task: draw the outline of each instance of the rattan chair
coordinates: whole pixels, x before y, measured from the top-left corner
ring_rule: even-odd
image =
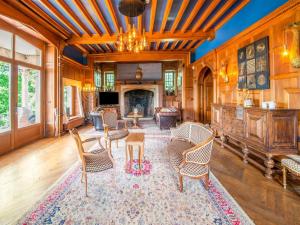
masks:
[[[127,128],[127,121],[125,120],[120,120],[119,121],[117,112],[111,111],[103,111],[101,114],[103,123],[104,131],[105,147],[110,149],[111,151],[111,142],[115,140],[118,148],[118,140],[122,139],[128,136],[129,132]]]
[[[69,130],[69,131],[71,135],[74,139],[76,143],[80,158],[82,162],[82,175],[81,182],[84,177],[85,181],[85,193],[87,197],[87,173],[91,173],[100,172],[108,169],[115,168],[114,161],[109,150],[104,149],[102,145],[101,146],[101,141],[100,137],[98,138],[90,138],[83,141],[81,139],[77,130],[78,129],[71,129],[73,130]],[[99,147],[89,152],[85,151],[83,144],[87,143],[92,141],[98,141],[99,145]]]
[[[285,190],[287,185],[286,179],[287,171],[288,171],[296,176],[300,176],[300,155],[288,155],[288,158],[284,159],[281,160],[281,162],[283,173],[283,186]]]
[[[209,183],[209,163],[211,156],[214,138],[214,134],[212,130],[202,124],[198,123],[189,122],[185,122],[178,127],[171,129],[172,142],[169,144],[168,149],[170,159],[170,163],[178,174],[179,178],[179,189],[181,193],[183,190],[183,176],[187,176],[191,178],[198,179],[204,179],[205,188],[208,189]]]

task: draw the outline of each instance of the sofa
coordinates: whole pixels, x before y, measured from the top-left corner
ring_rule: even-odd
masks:
[[[209,127],[204,125],[200,123],[190,122],[186,122],[175,128],[171,128],[171,141],[168,145],[167,149],[168,151],[170,163],[178,175],[179,177],[179,189],[182,193],[183,189],[183,176],[187,176],[196,179],[204,179],[205,188],[208,189],[209,181],[209,164],[213,145],[214,137],[214,133]]]
[[[178,119],[179,113],[179,112],[177,108],[173,107],[163,108],[165,107],[159,107],[155,108],[155,113],[154,118],[155,122],[159,125],[160,129],[169,129],[172,127],[176,127],[177,117]]]

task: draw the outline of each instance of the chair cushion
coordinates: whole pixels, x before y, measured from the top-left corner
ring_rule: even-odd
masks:
[[[201,165],[193,163],[186,163],[180,170],[180,174],[183,175],[189,176],[192,177],[196,177],[194,178],[207,174],[208,172],[208,166],[206,165]]]
[[[115,140],[124,138],[128,136],[129,132],[127,129],[123,129],[119,130],[112,130],[108,132],[108,139],[111,140]]]
[[[98,172],[103,171],[108,169],[113,168],[113,163],[109,157],[108,152],[106,151],[103,152],[95,154],[95,156],[85,156],[86,168],[86,172]]]
[[[181,140],[177,140],[175,139],[168,145],[167,149],[169,154],[170,162],[174,168],[178,171],[178,168],[182,161],[183,161],[183,157],[182,153],[186,150],[195,146],[191,143],[186,141]]]
[[[300,175],[300,163],[298,163],[295,161],[291,159],[282,159],[281,162],[281,164],[287,168],[292,172],[297,173],[295,174]]]
[[[288,156],[291,160],[292,159],[297,162],[300,163],[300,155],[287,155],[287,158]]]

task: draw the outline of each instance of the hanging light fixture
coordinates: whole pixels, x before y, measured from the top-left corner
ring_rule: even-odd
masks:
[[[120,0],[118,7],[118,8],[121,13],[122,14],[129,17],[135,17],[141,15],[144,11],[146,6],[149,2],[149,0]]]
[[[144,50],[147,46],[147,42],[144,28],[143,31],[144,32],[140,35],[138,35],[134,25],[130,26],[129,25],[129,30],[127,33],[123,33],[123,31],[121,27],[120,30],[119,37],[118,35],[116,46],[117,44],[118,51],[123,52],[123,51],[127,51],[137,53]]]

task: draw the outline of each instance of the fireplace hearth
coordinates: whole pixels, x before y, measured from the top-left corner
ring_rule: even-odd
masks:
[[[153,117],[154,111],[154,92],[149,90],[138,89],[136,90],[132,90],[125,92],[124,97],[124,112],[125,118],[128,114],[128,113],[132,112],[134,108],[137,108],[139,113],[143,114],[145,118],[149,117]]]

